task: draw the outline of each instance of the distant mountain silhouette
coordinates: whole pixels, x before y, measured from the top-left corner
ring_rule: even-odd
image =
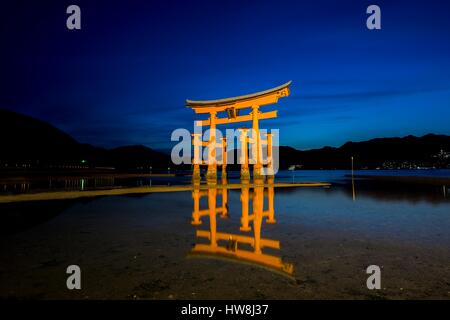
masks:
[[[166,171],[168,167],[175,167],[172,163],[168,154],[156,151],[143,145],[134,145],[108,149],[97,147],[87,144],[81,144],[64,132],[45,122],[10,111],[0,109],[0,168],[4,169],[6,163],[27,163],[34,167],[47,168],[60,165],[65,165],[95,167],[113,167],[119,170],[128,171],[147,171],[151,167],[155,170]],[[378,138],[361,142],[348,142],[338,148],[332,147],[302,151],[286,146],[279,147],[280,168],[285,169],[293,165],[299,165],[305,169],[346,169],[350,168],[352,156],[356,168],[405,168],[421,166],[426,166],[444,168],[449,167],[450,155],[450,136],[443,135],[428,134],[422,137],[408,136],[401,138]],[[178,169],[189,169],[190,165],[177,166]],[[240,167],[235,165],[229,169],[237,169]]]
[[[133,146],[126,146],[109,150],[87,144],[80,143],[66,133],[43,121],[7,110],[0,109],[0,162],[5,163],[28,163],[35,167],[46,167],[57,165],[86,166],[90,167],[97,166],[108,166],[126,170],[156,168],[162,168],[166,170],[170,162],[170,156],[141,145]]]
[[[351,164],[351,156],[354,160],[355,168],[389,168],[423,166],[448,167],[450,159],[450,136],[444,135],[429,134],[419,137],[410,135],[402,138],[378,138],[360,142],[348,142],[337,148],[331,147],[302,151],[294,149],[290,147],[282,146],[279,151],[280,156],[280,166],[285,168],[291,165],[301,164],[303,168],[310,169],[318,169],[323,168],[329,169],[350,168]]]
[[[78,142],[67,134],[60,130],[44,122],[31,117],[5,110],[0,110],[0,136],[1,158],[6,160],[25,159],[60,159],[64,157],[72,158],[78,152],[79,146]]]

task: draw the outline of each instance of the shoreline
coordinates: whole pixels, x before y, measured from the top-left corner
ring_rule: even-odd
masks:
[[[99,172],[95,173],[77,172],[69,173],[65,172],[60,174],[56,173],[29,173],[20,175],[10,176],[4,176],[0,178],[0,183],[4,183],[21,182],[28,180],[50,179],[54,180],[75,179],[106,178],[134,178],[157,177],[174,177],[178,175],[174,173],[105,173]]]
[[[193,190],[193,184],[185,185],[141,187],[119,188],[103,190],[68,191],[59,191],[17,194],[15,195],[0,195],[0,203],[22,202],[29,201],[58,200],[83,198],[86,197],[109,196],[136,194],[142,194],[168,192],[184,192]],[[331,183],[315,182],[305,182],[301,183],[274,183],[273,186],[277,188],[282,187],[330,187]],[[231,184],[223,185],[217,184],[216,189],[240,189],[243,184]],[[200,190],[205,190],[209,188],[204,184],[200,186]],[[250,188],[254,187],[254,183],[249,183],[248,186]],[[264,188],[268,186],[268,184],[264,184]]]

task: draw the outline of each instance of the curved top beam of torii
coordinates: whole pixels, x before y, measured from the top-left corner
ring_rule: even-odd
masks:
[[[290,92],[289,87],[293,81],[289,81],[289,82],[274,88],[250,94],[234,97],[215,100],[206,100],[202,101],[186,100],[186,106],[193,109],[197,113],[208,113],[225,111],[230,108],[237,109],[249,108],[255,105],[260,106],[276,103],[280,97],[289,96]]]

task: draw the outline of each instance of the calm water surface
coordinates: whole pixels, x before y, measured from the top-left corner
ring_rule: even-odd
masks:
[[[435,185],[407,185],[356,180],[354,193],[346,171],[300,171],[280,173],[276,181],[329,181],[334,184],[329,188],[275,188],[273,196],[267,188],[260,190],[232,190],[227,192],[227,206],[223,206],[221,190],[207,191],[198,196],[201,225],[193,225],[196,196],[190,192],[149,194],[144,196],[122,196],[97,198],[85,200],[6,204],[1,205],[1,229],[0,296],[4,298],[73,299],[106,298],[111,299],[234,298],[258,299],[263,298],[336,298],[355,299],[426,298],[450,298],[450,199],[448,187]],[[65,286],[65,268],[72,264],[80,265],[83,275],[83,291],[68,291]],[[383,269],[383,289],[376,292],[367,290],[365,268],[373,263]],[[248,200],[251,231],[242,231],[242,202]],[[207,210],[212,205],[226,208],[226,214],[218,209],[214,220]],[[270,196],[273,200],[275,223],[270,224]],[[254,205],[262,200],[263,208],[253,218]],[[225,254],[215,247],[211,238],[217,238],[217,246],[224,248]],[[254,248],[258,241],[260,251]]]

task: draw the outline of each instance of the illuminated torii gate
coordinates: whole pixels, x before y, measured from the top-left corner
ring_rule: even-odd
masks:
[[[207,176],[208,181],[217,179],[217,169],[216,148],[222,148],[222,169],[225,173],[226,163],[226,139],[217,144],[215,132],[217,125],[238,123],[243,122],[252,121],[253,137],[249,140],[248,133],[248,129],[241,129],[240,139],[242,148],[241,157],[241,178],[246,180],[250,177],[248,168],[247,143],[252,143],[252,156],[255,161],[253,168],[254,178],[260,175],[263,167],[262,154],[262,144],[266,144],[269,158],[272,156],[272,135],[268,133],[265,140],[261,139],[259,128],[259,120],[269,119],[277,117],[277,110],[262,112],[258,109],[263,106],[277,103],[279,98],[289,96],[290,93],[289,88],[291,80],[283,85],[263,91],[251,94],[229,98],[214,100],[200,101],[186,100],[187,107],[192,108],[196,114],[209,114],[209,119],[197,121],[196,124],[200,126],[210,126],[210,132],[209,141],[202,142],[200,134],[193,134],[194,157],[193,162],[194,166],[193,179],[200,179],[200,165],[208,165]],[[208,158],[206,162],[200,161],[201,147],[208,147]],[[241,115],[239,113],[245,109],[252,109],[249,114]],[[227,117],[218,117],[219,112],[226,112]],[[268,159],[269,165],[272,165],[271,159]]]

